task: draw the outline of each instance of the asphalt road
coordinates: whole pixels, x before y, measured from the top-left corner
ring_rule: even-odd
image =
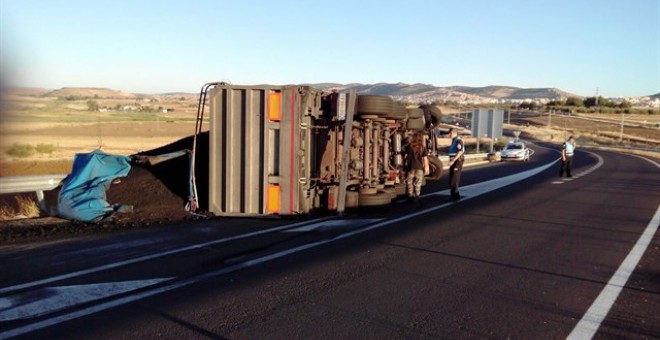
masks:
[[[111,235],[0,247],[0,337],[85,339],[94,338],[246,338],[327,338],[496,338],[585,338],[621,338],[660,338],[660,237],[655,231],[660,221],[660,170],[658,164],[638,157],[598,151],[577,151],[572,180],[558,178],[557,152],[537,144],[531,162],[489,164],[465,170],[463,177],[462,202],[445,204],[447,179],[424,186],[422,204],[398,203],[382,211],[351,212],[345,217],[318,216],[295,220],[219,219]]]

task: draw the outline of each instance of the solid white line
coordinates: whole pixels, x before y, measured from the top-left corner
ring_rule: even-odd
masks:
[[[654,236],[660,223],[660,205],[654,216],[635,245],[591,306],[566,339],[572,340],[585,339],[592,339],[599,328],[601,323],[605,319],[620,293],[625,286],[630,276],[638,264]]]
[[[655,234],[660,224],[660,205],[654,215],[642,234],[627,256],[596,299],[566,339],[571,340],[592,339],[599,328],[602,322],[607,316],[611,308],[617,299],[620,293],[625,286],[630,276],[638,264]],[[634,156],[646,160],[660,168],[660,164],[644,157]]]
[[[599,155],[589,151],[584,150],[580,150],[586,153],[595,158],[596,158],[597,162],[597,163],[588,169],[585,170],[577,174],[571,178],[563,178],[559,180],[552,181],[551,183],[554,184],[561,184],[572,181],[587,175],[593,172],[599,168],[604,164],[604,159]]]
[[[343,229],[347,229],[358,228],[362,226],[380,221],[382,218],[377,219],[343,219],[319,222],[295,228],[288,229],[281,232],[288,233],[295,233],[315,231],[329,231],[333,230],[337,231]]]
[[[542,166],[518,173],[511,175],[465,186],[460,188],[461,195],[466,197],[461,200],[466,200],[486,193],[525,179],[544,171],[556,163],[558,161],[556,160]],[[437,192],[420,195],[424,197],[436,195],[446,195],[450,193],[449,189]],[[435,207],[420,211],[422,213],[429,212],[445,206],[445,205]]]
[[[27,293],[0,299],[0,322],[4,322],[35,317],[45,315],[78,305],[125,293],[161,283],[165,281],[172,280],[174,278],[158,278],[156,279],[138,280],[114,282],[110,282],[43,288],[35,292],[31,291]],[[41,297],[38,299],[34,299],[35,295]]]
[[[193,245],[185,247],[157,253],[128,260],[108,264],[83,270],[55,276],[44,279],[2,288],[0,288],[0,294],[10,293],[17,290],[24,289],[40,285],[81,276],[106,270],[113,269],[128,265],[151,260],[166,256],[210,246],[259,235],[278,231],[294,227],[329,219],[330,216],[288,225],[253,232]]]

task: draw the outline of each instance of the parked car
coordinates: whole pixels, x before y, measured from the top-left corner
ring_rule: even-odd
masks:
[[[506,146],[501,152],[501,161],[508,160],[515,160],[528,161],[530,157],[531,150],[527,148],[524,142],[509,142]]]

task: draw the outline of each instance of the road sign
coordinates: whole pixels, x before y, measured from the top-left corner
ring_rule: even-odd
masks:
[[[481,137],[500,138],[503,134],[503,129],[504,111],[500,109],[478,109],[473,111],[472,120],[472,137]]]

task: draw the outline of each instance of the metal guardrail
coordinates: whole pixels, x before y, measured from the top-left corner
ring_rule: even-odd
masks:
[[[44,197],[43,191],[51,190],[57,188],[61,183],[63,179],[68,176],[65,174],[56,174],[54,175],[39,175],[17,176],[10,176],[0,177],[0,194],[6,194],[32,192],[36,193],[40,208],[44,212],[48,213],[48,209]]]
[[[482,162],[488,161],[488,153],[481,153],[477,154],[465,154],[464,157],[464,165],[466,164]],[[444,169],[448,169],[449,157],[447,156],[441,156],[437,157],[442,161]]]

